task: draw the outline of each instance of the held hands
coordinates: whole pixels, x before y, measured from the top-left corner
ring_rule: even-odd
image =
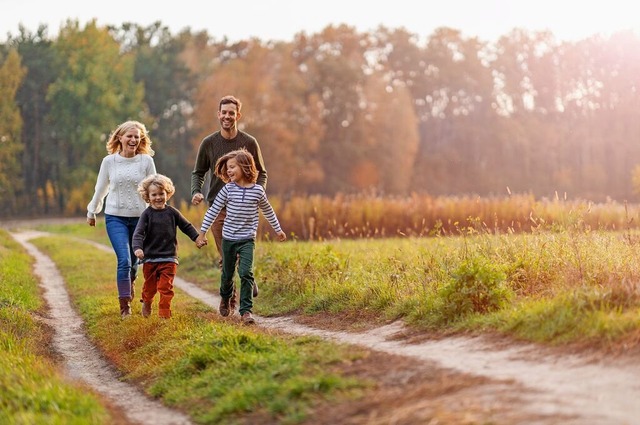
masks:
[[[200,233],[196,240],[195,241],[197,247],[200,248],[203,246],[207,245],[208,243],[207,239],[204,233]]]
[[[277,232],[277,234],[278,240],[282,242],[286,240],[287,238],[285,233],[283,232],[285,231],[279,231],[281,232]]]
[[[134,252],[135,256],[139,259],[141,260],[144,259],[144,253],[142,249],[136,249]]]

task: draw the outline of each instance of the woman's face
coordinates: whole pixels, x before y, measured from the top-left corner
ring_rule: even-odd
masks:
[[[141,140],[140,130],[136,128],[128,129],[124,134],[120,136],[120,142],[122,146],[122,156],[127,157],[131,157],[135,156],[139,145]]]

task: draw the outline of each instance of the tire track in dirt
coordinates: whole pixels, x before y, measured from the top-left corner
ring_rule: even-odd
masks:
[[[34,237],[45,236],[50,234],[34,231],[11,233],[12,237],[23,246],[35,260],[34,271],[40,281],[40,285],[44,290],[44,298],[47,303],[49,318],[46,322],[54,328],[53,344],[56,351],[62,356],[68,376],[83,381],[102,394],[113,404],[121,408],[124,414],[131,422],[146,425],[188,425],[192,423],[188,417],[181,413],[170,409],[146,396],[134,386],[119,380],[119,374],[102,356],[99,351],[89,340],[84,332],[82,320],[72,307],[63,279],[53,262],[28,241]]]
[[[443,368],[503,381],[503,385],[495,386],[503,392],[517,392],[522,404],[522,409],[539,418],[535,423],[574,425],[631,425],[640,423],[640,365],[637,359],[615,360],[595,360],[573,355],[557,355],[546,353],[542,347],[531,344],[513,344],[505,348],[497,348],[488,340],[482,337],[452,337],[415,343],[404,341],[398,337],[404,333],[405,327],[400,321],[365,332],[358,333],[318,329],[297,323],[290,317],[256,317],[260,326],[270,329],[291,334],[316,336],[342,343],[359,345],[382,352],[409,357],[434,364]],[[220,300],[219,296],[203,289],[177,276],[174,284],[184,292],[216,310]],[[113,252],[109,247],[89,240],[79,239],[106,252]],[[541,415],[550,420],[540,420]]]

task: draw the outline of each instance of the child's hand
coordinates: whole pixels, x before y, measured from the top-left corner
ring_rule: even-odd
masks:
[[[200,248],[203,246],[207,245],[208,243],[207,239],[205,235],[201,233],[197,238],[195,241],[197,247]]]
[[[141,260],[144,259],[144,253],[142,249],[138,249],[134,251],[135,256],[139,259]]]
[[[281,232],[277,232],[277,236],[279,241],[285,241],[286,239],[287,238],[285,233],[283,232],[285,231],[279,231]]]

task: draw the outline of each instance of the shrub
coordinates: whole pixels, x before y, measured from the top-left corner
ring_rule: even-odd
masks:
[[[439,294],[441,301],[439,309],[441,320],[446,323],[450,323],[470,314],[477,313],[481,314],[495,311],[505,306],[511,297],[511,292],[506,284],[506,274],[499,265],[493,264],[488,258],[478,256],[463,261],[453,273],[451,281],[441,288]]]

